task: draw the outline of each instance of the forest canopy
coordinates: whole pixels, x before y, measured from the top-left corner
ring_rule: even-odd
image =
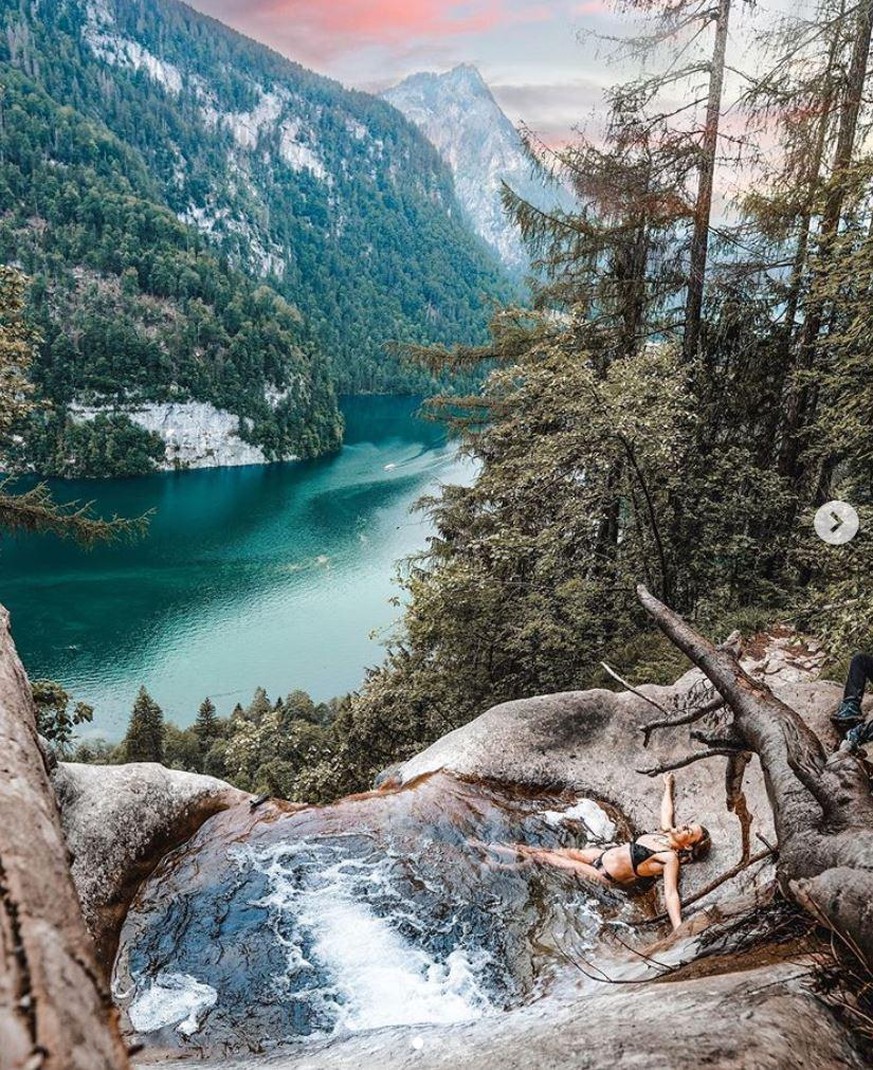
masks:
[[[448,487],[426,504],[437,529],[428,548],[401,571],[408,605],[384,662],[338,719],[337,752],[323,779],[341,791],[360,786],[385,764],[410,754],[495,703],[533,694],[602,685],[604,658],[643,679],[667,679],[681,663],[654,634],[633,593],[638,581],[706,631],[782,620],[821,636],[835,661],[872,636],[873,612],[868,580],[873,571],[873,389],[870,323],[873,318],[873,159],[869,152],[871,0],[852,6],[823,0],[812,18],[759,16],[752,71],[728,49],[731,0],[712,6],[686,1],[647,7],[646,31],[632,43],[665,73],[647,73],[608,92],[607,137],[550,149],[529,135],[530,148],[577,193],[577,209],[547,216],[505,190],[505,202],[538,258],[543,275],[531,309],[507,308],[492,321],[490,344],[418,353],[431,366],[466,367],[485,359],[493,368],[480,393],[466,399],[436,398],[431,409],[449,419],[480,474],[470,488]],[[860,532],[848,546],[827,546],[812,531],[814,510],[832,498],[850,501],[862,518]],[[738,190],[727,211],[712,208],[728,176]]]
[[[432,413],[448,421],[480,473],[470,487],[447,487],[426,503],[436,528],[428,547],[400,571],[407,605],[382,665],[319,726],[319,742],[292,777],[294,797],[324,798],[367,787],[375,773],[502,700],[603,683],[601,659],[646,679],[667,679],[682,662],[662,645],[633,593],[637,582],[710,634],[780,620],[820,635],[835,660],[871,636],[873,605],[865,587],[873,565],[871,320],[873,316],[873,160],[867,148],[871,117],[868,73],[873,0],[853,6],[822,0],[812,18],[758,16],[754,71],[730,54],[731,4],[683,3],[646,6],[648,27],[633,48],[656,44],[664,75],[647,73],[608,92],[607,137],[548,148],[529,135],[530,148],[577,196],[576,208],[545,215],[506,192],[506,205],[535,253],[541,273],[531,307],[504,307],[492,319],[489,342],[414,351],[429,370],[488,368],[481,391],[433,400]],[[850,501],[861,515],[861,531],[849,545],[833,548],[816,539],[811,526],[813,511],[834,497]],[[248,753],[255,755],[291,722],[264,711],[248,721]],[[726,173],[742,176],[728,211],[721,208]],[[255,787],[259,765],[249,766],[238,781]]]

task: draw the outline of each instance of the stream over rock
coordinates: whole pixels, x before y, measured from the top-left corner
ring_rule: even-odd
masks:
[[[185,846],[168,856],[136,896],[122,931],[113,987],[133,1032],[160,1049],[260,1052],[281,1044],[400,1025],[465,1023],[528,1000],[548,974],[551,965],[593,946],[603,924],[624,928],[632,917],[641,917],[646,904],[576,880],[570,873],[520,863],[515,851],[494,845],[515,843],[578,845],[610,839],[618,832],[612,818],[593,802],[562,792],[526,792],[434,772],[398,790],[352,797],[330,807],[291,810],[277,803],[254,812],[241,805],[211,818]]]
[[[394,1070],[438,1070],[452,1065],[498,1070],[663,1066],[676,1070],[828,1066],[859,1070],[865,1063],[844,1025],[811,983],[810,943],[792,928],[774,884],[772,815],[757,758],[746,769],[742,805],[726,808],[725,760],[715,755],[687,766],[687,755],[698,746],[686,727],[654,733],[646,748],[641,726],[707,697],[694,670],[669,687],[644,686],[635,693],[597,690],[534,697],[496,706],[379,777],[381,789],[318,808],[272,802],[253,811],[245,800],[209,818],[189,840],[164,858],[134,896],[121,935],[112,982],[128,1037],[144,1042],[144,1062],[182,1055],[205,1056],[204,1070],[356,1070],[390,1064]],[[659,763],[683,765],[676,786],[677,820],[705,819],[714,841],[707,861],[683,868],[681,888],[687,922],[672,936],[657,917],[664,900],[659,889],[640,897],[578,880],[568,871],[527,863],[512,844],[576,846],[618,840],[658,826],[661,784],[639,772]],[[817,680],[818,654],[790,635],[756,648],[749,667],[809,723],[830,748],[835,742],[828,717],[840,695],[837,685]],[[760,842],[768,846],[749,867],[736,864]],[[723,714],[714,709],[706,726],[716,730]]]

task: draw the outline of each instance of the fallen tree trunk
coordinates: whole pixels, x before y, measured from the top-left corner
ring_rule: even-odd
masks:
[[[127,1052],[117,1028],[117,1014],[98,971],[70,872],[56,801],[38,744],[34,711],[29,686],[8,632],[8,613],[0,606],[0,1070],[125,1070],[128,1066]]]
[[[827,757],[819,739],[796,712],[774,696],[767,687],[751,678],[740,666],[733,652],[717,648],[641,585],[636,589],[640,602],[668,638],[707,676],[734,714],[729,737],[735,746],[759,755],[779,841],[777,876],[782,892],[830,928],[852,948],[869,969],[873,969],[873,804],[868,777],[861,760],[843,752]]]

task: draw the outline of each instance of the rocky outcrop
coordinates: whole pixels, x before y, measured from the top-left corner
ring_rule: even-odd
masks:
[[[756,1066],[862,1066],[846,1031],[805,982],[806,924],[788,915],[796,936],[772,938],[791,908],[774,899],[773,866],[768,859],[743,870],[694,904],[680,933],[669,935],[656,916],[662,907],[655,893],[634,897],[588,884],[557,868],[526,865],[512,844],[579,845],[657,826],[661,788],[635,769],[680,758],[695,746],[685,730],[655,731],[647,752],[639,729],[665,714],[634,692],[589,691],[534,698],[497,707],[385,774],[377,790],[323,807],[234,808],[211,819],[143,884],[124,923],[113,983],[129,1033],[157,1055],[239,1053],[238,1067],[256,1069],[262,1052],[292,1043],[284,1060],[271,1055],[269,1066],[342,1068],[362,1065],[516,1067]],[[704,819],[716,846],[706,864],[683,867],[682,892],[686,898],[734,867],[742,853],[743,827],[725,805],[724,757],[691,765],[678,776],[678,820]],[[827,739],[839,688],[815,679],[821,658],[809,645],[787,636],[750,649],[748,662]],[[772,818],[759,769],[750,769],[745,790],[752,830],[773,842]],[[647,697],[668,709],[699,691],[702,677],[691,671],[671,687],[644,687]],[[598,972],[615,980],[658,983],[607,985]],[[628,939],[645,954],[630,953]]]
[[[100,978],[67,863],[67,855],[55,799],[38,742],[30,688],[8,632],[8,613],[0,606],[0,1067],[7,1070],[122,1070],[127,1066],[126,1048],[122,1044],[106,986]]]
[[[635,767],[678,759],[692,744],[678,729],[653,733],[648,757],[638,727],[664,715],[638,694],[593,691],[541,697],[497,707],[387,774],[381,789],[319,808],[272,802],[253,810],[247,795],[220,781],[148,764],[102,767],[60,763],[53,774],[76,883],[105,967],[124,923],[112,982],[128,1034],[149,1044],[149,1059],[185,1053],[207,1055],[204,1069],[340,1070],[391,1063],[399,1069],[474,1066],[483,1070],[668,1067],[861,1067],[866,1065],[845,1028],[809,982],[813,956],[823,948],[776,895],[766,867],[757,866],[719,888],[674,936],[659,927],[657,902],[578,881],[565,871],[523,863],[509,844],[570,845],[656,825],[659,792]],[[0,629],[0,860],[0,1044],[0,1067],[109,1068],[126,1066],[70,877],[48,773],[39,748],[27,684],[5,629]],[[735,862],[742,842],[737,817],[724,812],[724,760],[712,759],[684,769],[678,782],[680,817],[701,816],[712,829],[717,848],[707,865],[683,867],[685,894]],[[840,689],[814,678],[820,660],[813,649],[787,637],[746,660],[823,738],[832,743],[828,718]],[[745,787],[754,830],[772,836],[769,808],[757,773]],[[701,681],[690,672],[671,687],[642,689],[664,708],[685,700]],[[40,1064],[29,1060],[41,1045],[50,1053]]]
[[[165,855],[189,839],[209,817],[227,808],[248,803],[248,795],[215,778],[169,769],[154,763],[134,763],[118,766],[107,766],[60,763],[52,779],[60,806],[63,829],[71,855],[72,872],[86,922],[97,947],[98,958],[107,975],[112,967],[119,931],[129,905],[138,888]]]
[[[695,1070],[699,1068],[801,1070],[811,1067],[859,1069],[866,1064],[828,1010],[808,991],[804,966],[784,963],[702,978],[638,986],[582,984],[501,1017],[450,1028],[431,1026],[390,1030],[323,1045],[267,1062],[254,1057],[232,1063],[234,1070],[353,1070],[390,1063],[392,1070],[440,1070],[473,1066],[476,1070],[640,1070]],[[199,1070],[222,1070],[226,1061],[198,1063]]]
[[[146,430],[159,434],[165,444],[165,461],[158,467],[165,470],[265,464],[270,462],[260,447],[243,440],[240,434],[240,417],[228,411],[217,409],[209,403],[189,401],[165,403],[144,403],[110,407],[99,407],[74,405],[68,410],[72,419],[78,421],[90,420],[101,414],[117,412],[127,416],[134,423]],[[293,455],[283,460],[296,460]]]
[[[585,794],[618,808],[635,832],[658,827],[661,783],[639,774],[638,770],[677,760],[703,748],[690,740],[688,728],[653,732],[646,750],[640,728],[665,715],[635,693],[594,689],[535,697],[502,704],[442,738],[393,772],[394,783],[404,784],[437,770],[462,776],[525,786],[534,790],[546,787]],[[676,773],[676,812],[678,821],[697,820],[709,827],[714,845],[707,862],[683,869],[683,892],[692,894],[741,858],[742,828],[739,818],[725,808],[725,758],[718,756],[694,764]],[[815,680],[822,659],[805,642],[783,638],[778,644],[768,641],[762,649],[754,648],[745,662],[753,672],[766,673],[766,681],[776,695],[801,714],[823,741],[837,744],[829,718],[841,694],[837,684]],[[761,848],[755,834],[773,843],[773,820],[757,757],[746,771],[744,792],[752,819],[751,836],[756,848]],[[671,686],[643,686],[637,689],[666,709],[680,709],[703,683],[702,673],[692,669]],[[708,717],[712,728],[724,714],[716,712]]]

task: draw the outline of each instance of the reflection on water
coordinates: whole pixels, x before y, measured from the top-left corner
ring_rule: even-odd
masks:
[[[372,631],[390,626],[398,611],[389,605],[395,561],[424,546],[429,529],[426,519],[409,511],[414,501],[438,482],[465,482],[471,477],[471,466],[457,459],[442,427],[415,418],[416,401],[396,398],[354,398],[343,403],[347,422],[346,446],[334,457],[296,464],[163,474],[136,479],[56,484],[58,498],[94,499],[98,511],[128,516],[155,509],[148,538],[135,544],[101,547],[89,552],[48,537],[23,537],[0,542],[0,600],[11,610],[15,640],[30,676],[55,678],[97,709],[93,732],[116,737],[122,732],[138,687],[144,683],[171,719],[190,724],[201,700],[209,693],[223,714],[262,684],[274,696],[299,686],[322,700],[360,686],[365,666],[379,662],[382,653]]]

